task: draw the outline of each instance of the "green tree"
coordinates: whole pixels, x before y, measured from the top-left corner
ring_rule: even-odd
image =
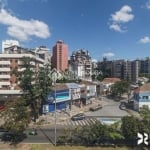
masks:
[[[132,116],[126,116],[122,118],[122,122],[121,129],[122,133],[126,140],[127,141],[131,143],[129,144],[134,144],[135,141],[136,143],[137,134],[139,131],[139,126],[138,126],[140,122],[138,119]]]
[[[148,106],[146,105],[145,105],[141,108],[140,109],[140,114],[143,119],[148,120],[150,121],[150,110]]]
[[[19,98],[11,101],[8,101],[5,105],[5,110],[1,113],[3,114],[1,114],[4,120],[3,128],[4,127],[6,129],[11,131],[16,134],[23,133],[23,132],[26,128],[27,127],[30,120],[30,116],[29,114],[28,107],[25,106],[25,102],[26,103],[24,99],[23,98]]]
[[[149,133],[150,135],[150,110],[148,106],[146,105],[144,105],[140,110],[140,116],[142,117],[142,121],[139,123],[141,123],[139,127],[140,127],[140,131],[143,133],[146,132],[144,133]]]
[[[49,64],[46,64],[44,67],[40,68],[38,74],[36,82],[39,93],[39,97],[41,101],[41,104],[44,104],[47,96],[48,94],[51,90],[52,83],[51,74],[51,69]]]
[[[111,90],[112,95],[115,96],[120,97],[124,94],[127,93],[128,95],[130,87],[130,83],[127,81],[122,80],[124,81],[119,81],[112,85]]]
[[[30,64],[35,61],[33,59],[28,57],[24,57],[22,61],[23,61],[22,67],[25,69],[20,72],[18,72],[18,78],[20,82],[20,84],[19,85],[23,92],[23,97],[26,101],[26,105],[29,105],[31,109],[31,114],[33,118],[33,119],[35,122],[38,116],[39,108],[37,107],[39,103],[38,100],[39,102],[39,89],[36,83],[37,77],[37,71],[34,65]]]

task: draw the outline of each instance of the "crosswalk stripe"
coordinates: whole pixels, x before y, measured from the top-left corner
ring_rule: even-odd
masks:
[[[77,120],[78,121],[74,121],[74,122],[76,125],[77,127],[79,125],[79,121]]]
[[[91,119],[89,119],[87,120],[90,125],[94,124],[93,123]]]
[[[92,118],[90,118],[91,121],[94,125],[96,122],[96,120]]]
[[[81,120],[82,125],[85,126],[87,124],[83,121],[85,120]]]
[[[76,121],[72,121],[70,122],[74,125],[72,126],[76,126],[76,124],[77,126]]]
[[[87,126],[88,125],[89,125],[88,121],[86,120],[88,119],[84,120]]]
[[[94,118],[86,118],[88,119],[80,120],[73,121],[71,120],[66,120],[66,121],[61,123],[61,125],[68,126],[85,126],[85,125],[89,126],[97,123],[97,120]]]

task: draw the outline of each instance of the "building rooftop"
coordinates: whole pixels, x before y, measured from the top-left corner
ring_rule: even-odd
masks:
[[[119,79],[121,78],[103,78],[105,79],[101,82],[104,83],[114,83],[122,80]]]
[[[64,83],[56,83],[56,86],[54,86],[53,85],[52,90],[62,90],[69,89],[67,85]]]
[[[150,92],[150,82],[145,84],[140,87],[140,91],[146,92]]]
[[[80,88],[79,84],[75,83],[66,83],[67,87],[70,89]]]

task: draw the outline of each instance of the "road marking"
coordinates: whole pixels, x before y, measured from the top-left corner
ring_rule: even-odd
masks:
[[[86,118],[88,119],[80,120],[73,121],[71,120],[67,120],[64,122],[59,123],[62,125],[69,126],[75,126],[73,127],[78,126],[85,126],[85,125],[89,126],[97,123],[97,120],[94,118]]]
[[[82,121],[81,119],[81,123],[84,127],[86,124],[83,119]]]
[[[88,125],[89,126],[90,125],[88,121],[88,119],[84,120],[87,126]]]

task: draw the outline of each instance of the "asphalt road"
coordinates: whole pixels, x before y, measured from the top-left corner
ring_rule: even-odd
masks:
[[[54,132],[54,127],[49,127],[51,128],[43,129],[41,128],[37,129],[37,135],[29,135],[29,133],[31,130],[32,129],[27,129],[25,132],[27,136],[28,137],[21,142],[26,143],[50,143],[54,144],[55,135]],[[64,134],[64,129],[63,127],[61,128],[57,128],[56,136],[57,138],[62,135]]]
[[[128,115],[130,115],[124,110],[122,110],[119,108],[120,102],[117,102],[111,99],[109,99],[105,97],[103,97],[102,104],[103,105],[102,109],[96,110],[98,111],[90,112],[90,111],[85,113],[87,117],[88,116],[92,116],[99,117],[104,116],[108,117],[106,116],[115,117],[122,117]]]

